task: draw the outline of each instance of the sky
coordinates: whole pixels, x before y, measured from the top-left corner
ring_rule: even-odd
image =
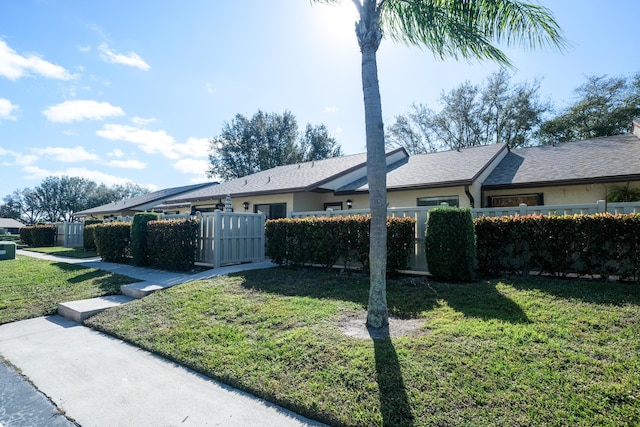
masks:
[[[325,124],[347,155],[365,151],[364,120],[360,72],[360,54],[354,33],[355,9],[349,0],[341,6],[312,5],[308,0],[251,0],[219,1],[118,0],[100,1],[72,0],[4,0],[0,2],[0,199],[17,189],[37,187],[46,176],[81,176],[109,186],[129,182],[147,186],[153,190],[207,181],[209,141],[239,113],[251,118],[258,110],[281,114],[288,110],[297,118],[298,126]],[[505,49],[514,66],[512,82],[541,81],[540,95],[560,108],[573,101],[573,91],[589,75],[628,76],[639,71],[637,0],[544,0],[539,3],[550,8],[570,44],[566,51]],[[438,97],[466,81],[478,84],[499,67],[489,62],[437,61],[429,51],[384,40],[377,55],[384,121],[388,127],[415,102],[438,109]]]

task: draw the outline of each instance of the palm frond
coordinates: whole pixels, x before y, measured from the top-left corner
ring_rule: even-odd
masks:
[[[394,40],[406,44],[423,46],[432,51],[437,58],[468,58],[487,59],[503,64],[509,65],[509,60],[496,44],[511,46],[519,45],[530,48],[544,47],[548,46],[563,49],[565,42],[560,29],[549,10],[541,6],[522,2],[517,0],[386,0],[381,11],[381,24],[384,34]]]

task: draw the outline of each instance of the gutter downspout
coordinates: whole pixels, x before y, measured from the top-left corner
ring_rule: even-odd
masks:
[[[472,208],[475,208],[475,202],[474,198],[470,192],[469,187],[469,185],[465,185],[464,188],[465,193],[469,200]]]

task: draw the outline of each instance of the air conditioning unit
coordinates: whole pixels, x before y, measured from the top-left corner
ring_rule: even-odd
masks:
[[[0,241],[0,260],[10,260],[16,258],[16,243],[8,241]]]

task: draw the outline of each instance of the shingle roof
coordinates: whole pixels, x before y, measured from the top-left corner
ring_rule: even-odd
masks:
[[[606,180],[626,181],[633,177],[640,178],[640,138],[632,133],[614,136],[595,138],[587,140],[562,143],[555,146],[543,146],[515,149],[505,157],[484,182],[483,189],[498,188],[502,186],[535,186],[541,184],[564,184],[590,181],[595,182]]]
[[[0,218],[0,228],[20,228],[25,226],[25,225],[18,221],[14,219],[10,218]]]
[[[204,183],[165,189],[152,192],[120,201],[115,202],[74,213],[79,216],[114,212],[125,210],[134,210],[141,206],[147,205],[151,203],[160,204],[169,198],[191,191],[210,187],[214,187],[219,184],[215,182]]]
[[[228,194],[232,196],[243,196],[261,194],[272,194],[321,189],[323,184],[352,170],[366,166],[366,152],[348,156],[331,158],[322,160],[281,166],[222,183],[214,187],[203,188],[168,199],[168,203],[187,201],[209,200],[223,198]]]
[[[492,144],[490,145],[463,149],[459,151],[448,151],[416,155],[410,157],[395,164],[388,168],[387,179],[387,190],[395,190],[411,188],[424,188],[456,185],[471,184],[502,151],[507,149],[506,144]],[[359,192],[368,190],[368,185],[365,178],[340,188],[339,192]]]

